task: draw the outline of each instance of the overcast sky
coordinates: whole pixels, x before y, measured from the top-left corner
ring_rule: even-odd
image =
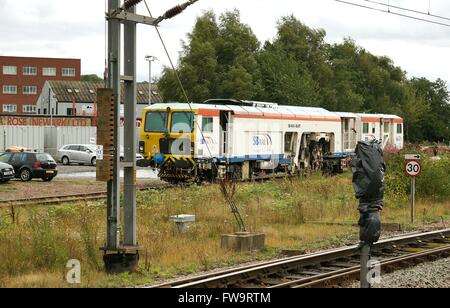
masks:
[[[242,21],[250,25],[261,42],[272,39],[276,33],[276,24],[280,17],[292,14],[309,26],[326,30],[328,43],[339,42],[345,37],[352,37],[360,45],[376,55],[386,55],[393,59],[396,65],[400,66],[412,76],[428,78],[434,80],[438,78],[450,81],[450,28],[403,18],[396,16],[350,6],[331,0],[201,0],[176,18],[163,22],[160,28],[168,46],[172,57],[176,60],[181,49],[181,42],[192,28],[196,17],[206,10],[212,9],[218,14],[234,8],[241,10]],[[82,58],[82,74],[103,74],[105,58],[105,25],[104,20],[105,0],[0,0],[0,34],[0,55],[17,56],[61,57]],[[138,80],[148,80],[148,65],[143,58],[147,54],[155,55],[160,61],[154,64],[154,73],[159,76],[162,66],[169,63],[153,28],[146,26],[138,26]],[[396,5],[427,12],[430,0],[390,0],[391,5]],[[167,9],[185,0],[147,0],[154,15],[158,16]],[[431,0],[431,13],[450,18],[450,1],[440,0]],[[138,13],[146,13],[144,4],[139,4]],[[347,0],[351,2],[369,5],[365,0]],[[441,19],[437,21],[450,24],[450,20]],[[389,0],[377,0],[385,4]]]

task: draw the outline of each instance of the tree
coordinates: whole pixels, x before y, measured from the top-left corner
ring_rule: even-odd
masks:
[[[100,82],[104,80],[97,75],[95,74],[91,74],[89,75],[81,75],[81,81],[92,82]]]
[[[436,142],[443,142],[447,143],[450,139],[450,99],[447,84],[443,80],[439,79],[433,83],[425,78],[413,78],[411,81],[411,85],[418,94],[422,96],[429,106],[428,112],[424,112],[418,124],[412,128],[410,136],[411,141],[417,141],[426,140]]]
[[[266,42],[259,58],[266,99],[273,100],[281,104],[288,104],[314,106],[319,106],[321,103],[321,83],[325,84],[331,75],[331,71],[326,61],[327,46],[324,41],[325,34],[325,30],[315,30],[311,29],[299,21],[293,16],[288,16],[281,19],[278,24],[278,30],[277,35],[272,42]]]
[[[221,14],[219,24],[215,15],[212,11],[207,12],[202,16],[198,18],[192,32],[188,34],[188,42],[183,44],[183,49],[177,70],[188,95],[191,101],[199,102],[212,98],[226,98],[255,99],[263,90],[257,72],[259,68],[256,57],[260,44],[250,27],[240,22],[240,14],[237,10]],[[175,73],[169,68],[165,68],[158,85],[165,101],[186,101],[178,84]]]
[[[216,16],[212,11],[208,11],[203,15],[197,18],[196,23],[192,32],[188,34],[188,43],[183,42],[183,51],[180,56],[179,65],[177,69],[178,74],[190,100],[198,102],[209,98],[217,93],[218,73],[216,47],[219,30],[216,20]],[[172,68],[165,67],[158,83],[158,86],[164,101],[186,102],[186,100],[178,82]]]

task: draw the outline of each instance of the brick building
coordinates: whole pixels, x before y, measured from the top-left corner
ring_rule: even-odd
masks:
[[[38,110],[36,103],[42,91],[44,85],[47,80],[56,80],[79,81],[81,78],[81,59],[75,59],[40,58],[24,57],[14,57],[0,56],[0,114],[34,114],[39,113],[46,114],[50,114],[51,110]]]

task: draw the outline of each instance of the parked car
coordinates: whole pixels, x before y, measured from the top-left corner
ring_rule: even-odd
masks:
[[[57,165],[55,161],[52,156],[46,153],[24,152],[17,152],[15,153],[7,153],[0,155],[0,161],[8,164],[13,167],[16,178],[19,178],[23,181],[30,181],[34,178],[40,178],[44,181],[49,182],[53,180],[57,175]]]
[[[96,164],[96,147],[97,146],[93,145],[73,144],[71,145],[66,145],[61,148],[58,152],[57,157],[58,161],[65,165],[69,165],[74,163],[79,164],[89,164],[95,166]]]
[[[0,183],[3,183],[7,182],[15,177],[15,175],[14,168],[10,165],[6,163],[0,161]]]
[[[124,156],[125,158],[124,151],[124,147],[120,147],[120,161],[124,161]],[[145,158],[139,153],[136,153],[136,160],[140,160]]]

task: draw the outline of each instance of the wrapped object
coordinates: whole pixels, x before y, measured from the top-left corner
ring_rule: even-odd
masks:
[[[386,169],[386,165],[383,156],[383,151],[381,147],[381,143],[376,140],[371,142],[359,142],[356,149],[356,153],[357,157],[352,161],[353,183],[356,198],[360,200],[359,211],[361,216],[359,221],[360,231],[360,241],[371,245],[379,240],[381,233],[381,225],[380,212],[383,208],[384,204],[384,180]]]

